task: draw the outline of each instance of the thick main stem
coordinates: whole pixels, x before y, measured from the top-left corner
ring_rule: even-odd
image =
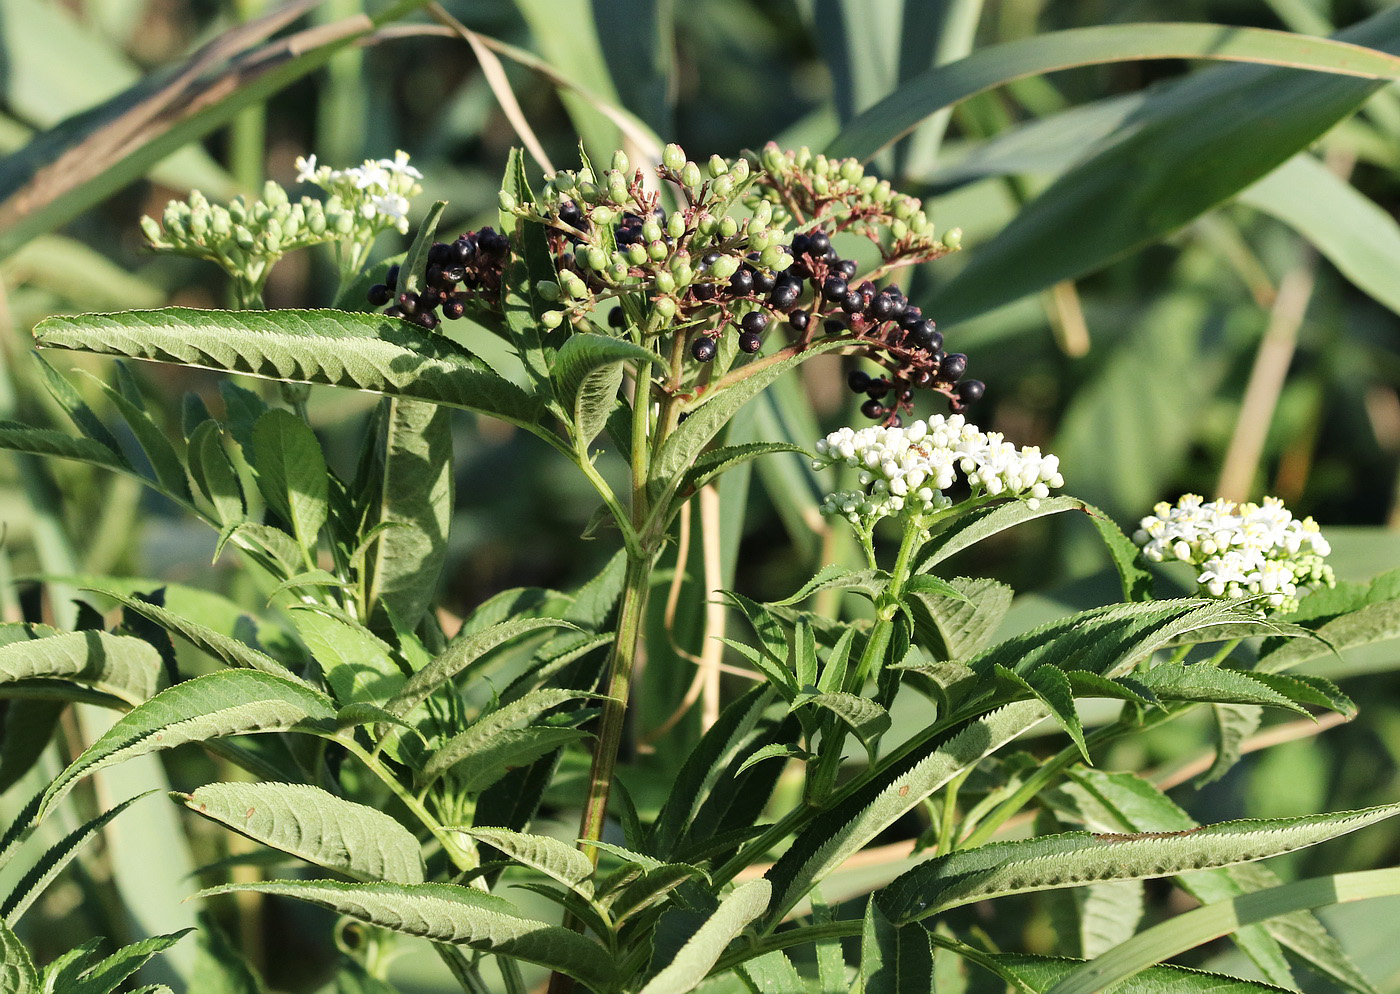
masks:
[[[578,837],[584,843],[601,840],[617,757],[623,735],[632,676],[644,621],[645,609],[655,557],[647,552],[639,555],[629,554],[616,636],[608,663],[603,710],[589,778],[589,785]],[[584,845],[586,850],[596,864],[599,856],[598,848]]]

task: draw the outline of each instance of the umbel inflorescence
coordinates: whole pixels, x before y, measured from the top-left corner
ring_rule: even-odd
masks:
[[[1282,614],[1297,608],[1299,597],[1312,587],[1336,585],[1333,573],[1323,560],[1332,551],[1313,518],[1296,519],[1279,498],[1267,497],[1260,503],[1239,503],[1223,499],[1207,502],[1200,495],[1186,494],[1174,505],[1163,501],[1155,506],[1153,515],[1143,518],[1133,538],[1145,558],[1152,562],[1181,561],[1194,567],[1200,594],[1225,599],[1259,598]]]
[[[841,463],[856,470],[860,489],[828,493],[821,508],[823,514],[844,516],[854,525],[867,529],[882,517],[901,514],[925,517],[954,505],[947,493],[961,480],[970,488],[969,498],[1023,498],[1033,505],[1064,484],[1056,456],[1042,453],[1037,447],[1016,447],[997,432],[985,432],[958,414],[916,421],[906,427],[874,426],[857,430],[846,426],[817,441],[814,470]]]
[[[967,356],[948,352],[933,320],[922,314],[887,277],[900,268],[936,258],[959,247],[957,228],[937,237],[918,200],[897,193],[854,160],[832,160],[804,149],[784,152],[771,145],[730,161],[713,155],[703,169],[674,144],[667,147],[656,177],[673,188],[678,205],[668,211],[653,181],[619,152],[608,170],[582,169],[550,176],[539,198],[525,202],[513,193],[502,193],[501,212],[518,223],[542,225],[555,277],[535,286],[551,305],[540,318],[546,328],[626,336],[693,364],[674,388],[698,396],[745,355],[756,355],[775,337],[796,353],[818,342],[849,342],[846,351],[883,365],[882,376],[853,370],[849,385],[866,396],[865,415],[896,427],[920,388],[942,393],[957,411],[984,394],[983,383],[965,378]],[[368,292],[372,304],[429,329],[469,312],[500,311],[500,287],[519,250],[518,240],[486,228],[432,246],[424,291],[408,293],[395,272]],[[865,267],[840,253],[833,239],[868,242]]]

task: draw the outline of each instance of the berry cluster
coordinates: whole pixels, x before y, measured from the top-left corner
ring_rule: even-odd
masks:
[[[439,310],[442,318],[454,320],[462,317],[470,304],[485,309],[498,309],[502,276],[510,254],[509,239],[488,226],[478,231],[464,233],[451,243],[436,242],[429,248],[424,287],[417,293],[399,289],[399,268],[396,264],[387,271],[385,282],[369,287],[368,302],[377,307],[388,305],[384,315],[409,320],[428,330],[435,330],[440,323]]]

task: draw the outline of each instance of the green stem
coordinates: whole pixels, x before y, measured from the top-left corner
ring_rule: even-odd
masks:
[[[649,554],[638,556],[629,554],[616,636],[608,663],[602,716],[590,772],[588,792],[579,831],[581,846],[596,863],[601,852],[587,843],[601,840],[619,748],[622,740],[634,666],[644,622],[645,609],[655,557]]]
[[[953,847],[956,836],[956,816],[958,795],[961,787],[974,768],[970,766],[955,777],[945,786],[937,838],[937,851],[939,855],[947,854]]]

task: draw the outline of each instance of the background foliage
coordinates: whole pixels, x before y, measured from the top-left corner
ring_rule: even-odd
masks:
[[[1188,490],[1251,498],[1274,492],[1328,529],[1339,579],[1364,579],[1400,562],[1399,228],[1392,217],[1400,192],[1400,105],[1394,87],[1356,78],[1169,59],[1120,61],[1029,76],[959,102],[948,115],[875,159],[902,188],[926,198],[940,227],[962,226],[966,251],[909,277],[908,288],[990,385],[978,422],[1060,454],[1071,490],[1127,525],[1157,500]],[[0,0],[0,201],[0,274],[4,281],[0,417],[59,424],[30,352],[29,326],[47,314],[161,305],[225,306],[228,287],[212,266],[143,254],[135,218],[196,187],[214,197],[256,187],[266,175],[291,185],[298,153],[344,164],[406,148],[426,176],[424,198],[450,201],[442,232],[495,223],[497,185],[509,148],[520,140],[493,91],[489,72],[502,73],[545,154],[560,168],[574,165],[578,138],[597,156],[650,131],[704,156],[777,141],[820,147],[903,80],[967,53],[1020,42],[999,79],[1076,60],[1069,29],[1167,19],[1327,34],[1341,27],[1372,47],[1400,54],[1400,21],[1377,0],[1125,3],[708,0],[688,5],[645,0],[444,3],[466,27],[518,49],[483,64],[463,38],[420,15],[366,36],[389,5],[340,0],[293,5],[286,20],[239,36],[220,33],[265,13],[262,3]],[[7,620],[42,616],[71,627],[69,594],[87,574],[162,578],[175,599],[212,587],[245,604],[262,602],[212,551],[209,531],[124,479],[82,466],[15,459],[0,464],[6,537],[0,603]],[[1400,731],[1392,648],[1316,663],[1363,705],[1359,719],[1343,727],[1280,726],[1302,736],[1197,792],[1180,757],[1209,755],[1208,731],[1178,723],[1126,746],[1103,767],[1149,769],[1199,821],[1349,808],[1395,800]],[[573,587],[599,570],[613,546],[582,537],[596,504],[576,477],[552,471],[549,451],[498,422],[456,416],[457,494],[442,603],[457,617],[508,586]],[[660,596],[636,720],[644,752],[689,685],[693,668],[661,647],[696,650],[705,590],[722,585],[765,598],[785,596],[819,564],[852,554],[813,514],[823,488],[799,458],[778,454],[731,473],[690,550],[690,574],[702,576],[701,544],[718,549],[718,582],[680,588],[669,638]],[[233,853],[226,834],[196,831],[189,846],[171,806],[147,799],[112,825],[108,850],[82,855],[24,936],[45,960],[91,933],[150,935],[195,923],[186,872]],[[1115,584],[1085,528],[1064,515],[979,546],[980,561],[953,569],[1001,578],[1023,592],[1005,625],[1023,629],[1067,608],[1100,603]],[[837,361],[816,360],[746,410],[738,432],[804,443],[856,416]],[[305,948],[298,937],[323,918],[300,904],[247,901],[232,929],[279,989],[315,989],[335,950]],[[1395,910],[1376,904],[1338,908],[1345,945],[1384,989],[1400,990],[1400,954],[1386,935]],[[1293,877],[1395,862],[1400,845],[1389,824],[1272,865]],[[310,415],[332,459],[353,460],[373,401],[345,391],[316,391]],[[122,154],[69,175],[41,210],[20,214],[15,203],[51,179],[42,166],[78,134],[116,134]],[[328,303],[336,281],[327,258],[290,258],[267,288],[270,307]],[[175,425],[186,389],[221,404],[217,377],[155,366],[134,370],[147,401]],[[1048,950],[1056,908],[1044,900],[1019,919],[986,923],[1003,948]],[[673,771],[662,753],[631,787],[642,805],[656,802]],[[694,741],[715,701],[711,691],[667,732],[676,746]],[[206,757],[182,754],[167,769],[181,789],[213,780]],[[147,970],[188,972],[197,951],[180,943]],[[147,132],[114,115],[140,98],[157,116]],[[1128,60],[1162,39],[1130,27],[1118,47]],[[135,762],[109,771],[114,794],[142,781]],[[110,364],[64,353],[59,364],[108,376]],[[624,133],[599,105],[625,107],[642,126]],[[196,74],[170,69],[214,38]],[[203,87],[211,100],[183,119],[184,100]],[[404,990],[433,989],[434,976],[403,976]],[[98,412],[110,405],[94,382],[84,390]],[[72,119],[123,91],[122,105]],[[93,735],[81,714],[66,736]],[[4,748],[22,747],[12,723]]]

